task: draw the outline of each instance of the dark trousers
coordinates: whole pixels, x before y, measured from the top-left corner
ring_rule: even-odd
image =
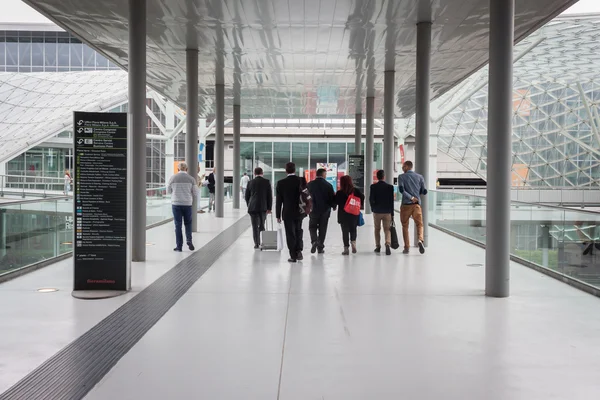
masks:
[[[350,247],[350,242],[352,241],[356,241],[357,237],[357,223],[353,221],[349,221],[351,222],[344,222],[339,225],[341,225],[343,242],[344,243],[344,247]]]
[[[286,240],[290,255],[290,258],[295,259],[297,258],[299,252],[303,251],[303,231],[302,226],[303,218],[297,219],[290,219],[284,220],[284,225],[286,233]]]
[[[254,242],[256,246],[260,246],[260,232],[264,231],[265,227],[266,213],[264,212],[251,212],[250,215],[253,232],[253,236]]]
[[[311,243],[316,244],[319,249],[324,249],[324,243],[326,238],[327,230],[331,212],[329,211],[321,215],[315,215],[311,214],[309,218],[309,228],[311,239]]]
[[[184,226],[185,224],[186,238],[187,243],[192,243],[192,206],[187,206],[173,205],[172,208],[174,218],[176,238],[176,244],[178,249],[181,249],[183,245],[182,222]]]

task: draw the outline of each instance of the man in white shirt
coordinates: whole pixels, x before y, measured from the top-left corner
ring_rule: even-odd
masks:
[[[243,177],[241,179],[241,186],[240,186],[242,193],[242,198],[245,199],[245,196],[249,181],[250,181],[250,179],[247,173],[244,173]]]
[[[188,246],[191,251],[195,250],[192,240],[192,212],[193,200],[197,197],[196,188],[197,184],[196,179],[187,173],[188,167],[186,163],[182,162],[178,167],[179,172],[171,177],[168,183],[167,188],[168,193],[171,194],[172,209],[173,213],[176,233],[176,248],[173,250],[181,253],[183,245],[182,222],[185,226],[186,236],[186,241]]]

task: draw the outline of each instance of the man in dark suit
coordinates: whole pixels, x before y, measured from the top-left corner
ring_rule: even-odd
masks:
[[[290,162],[286,164],[286,172],[288,176],[277,183],[276,192],[276,216],[279,223],[283,220],[285,228],[288,250],[289,248],[290,257],[288,261],[294,263],[299,260],[303,259],[302,251],[303,247],[302,234],[303,236],[302,224],[303,216],[300,212],[300,203],[301,179],[295,175],[295,164]]]
[[[316,179],[308,184],[308,189],[312,199],[312,210],[309,219],[309,228],[312,244],[311,253],[315,253],[318,249],[319,254],[324,253],[324,244],[327,232],[328,222],[330,218],[332,208],[336,209],[335,197],[335,193],[331,184],[326,181],[326,169],[318,169],[316,175]]]
[[[258,249],[260,245],[260,232],[265,230],[265,223],[266,215],[271,213],[272,207],[272,188],[269,180],[264,178],[262,168],[256,168],[254,171],[255,178],[249,182],[245,192],[245,198],[248,208],[248,212],[250,216],[253,230],[253,237],[255,245],[254,249]]]
[[[214,167],[213,170],[208,176],[206,179],[208,183],[207,187],[209,191],[209,202],[208,211],[215,211],[215,193],[216,185],[215,174],[216,170]]]
[[[375,225],[375,237],[376,245],[375,252],[378,253],[381,251],[381,242],[380,233],[382,222],[385,236],[386,255],[391,255],[390,244],[391,246],[391,233],[390,228],[394,213],[394,189],[392,185],[385,182],[385,174],[383,170],[379,170],[377,173],[378,182],[371,185],[370,192],[370,203],[373,214]]]

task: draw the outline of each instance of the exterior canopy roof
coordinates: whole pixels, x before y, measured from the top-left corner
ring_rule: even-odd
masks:
[[[181,106],[186,105],[186,49],[199,49],[200,115],[207,118],[213,114],[215,84],[226,84],[226,105],[241,104],[243,118],[294,118],[317,115],[328,117],[351,116],[363,109],[365,96],[383,97],[384,71],[396,70],[396,114],[407,118],[414,112],[415,70],[417,22],[432,21],[432,74],[431,85],[434,98],[438,97],[486,64],[488,57],[489,0],[154,0],[147,0],[147,73],[149,86]],[[65,29],[73,33],[118,64],[128,68],[128,2],[120,0],[23,0]],[[520,0],[516,2],[515,37],[519,42],[577,0]],[[377,102],[376,115],[382,112],[382,102]]]
[[[513,144],[513,186],[584,187],[582,186],[600,186],[600,14],[558,17],[515,48]],[[487,149],[488,101],[487,68],[485,68],[435,102],[433,107],[439,109],[438,116],[433,118],[439,125],[439,149],[460,162],[485,180],[487,173],[487,153],[495,149]]]
[[[23,74],[15,73],[0,73],[0,163],[8,160],[72,127],[72,111],[83,111],[98,112],[107,111],[126,102],[128,98],[127,83],[127,74],[121,71],[88,71],[84,72],[34,73]]]

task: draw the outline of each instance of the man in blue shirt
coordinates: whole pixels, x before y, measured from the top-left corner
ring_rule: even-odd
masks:
[[[418,230],[418,246],[421,254],[425,253],[424,240],[424,234],[423,219],[420,196],[428,194],[423,176],[413,171],[413,163],[407,160],[402,167],[404,174],[399,175],[398,180],[398,185],[399,191],[402,196],[402,201],[400,217],[403,230],[404,248],[403,254],[408,254],[410,246],[409,229],[409,221],[412,216]]]

